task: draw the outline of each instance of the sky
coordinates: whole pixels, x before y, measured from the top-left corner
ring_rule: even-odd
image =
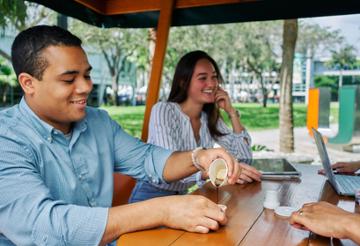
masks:
[[[322,17],[310,18],[302,19],[307,22],[320,24],[318,25],[323,26],[327,26],[333,29],[334,30],[338,29],[341,30],[342,35],[345,37],[349,44],[353,45],[357,50],[357,55],[360,56],[360,14],[355,14],[357,15],[348,15],[336,16]]]

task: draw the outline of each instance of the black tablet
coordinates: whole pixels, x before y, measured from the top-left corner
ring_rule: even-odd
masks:
[[[251,166],[255,167],[258,170],[264,175],[293,175],[300,176],[301,174],[292,164],[285,159],[252,159],[251,164]]]

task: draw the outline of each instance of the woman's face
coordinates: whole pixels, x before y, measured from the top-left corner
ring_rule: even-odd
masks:
[[[194,70],[188,90],[188,100],[191,100],[196,103],[206,104],[207,103],[213,103],[215,100],[215,96],[219,82],[218,79],[218,75],[214,67],[210,61],[206,59],[200,59],[196,64]]]

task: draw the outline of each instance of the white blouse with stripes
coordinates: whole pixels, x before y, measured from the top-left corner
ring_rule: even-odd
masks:
[[[207,117],[206,113],[202,112],[200,122],[201,122],[200,133],[200,142],[197,144],[189,118],[181,109],[179,104],[171,102],[159,102],[153,106],[150,118],[148,143],[154,144],[165,148],[177,151],[188,151],[194,149],[199,146],[207,148],[212,148],[216,143],[223,147],[237,159],[252,159],[251,144],[251,137],[245,129],[240,133],[235,133],[230,129],[227,126],[221,118],[219,118],[217,125],[218,130],[226,135],[218,137],[216,141],[211,136],[207,124]],[[200,181],[201,174],[199,172],[177,182],[166,184],[152,184],[152,185],[165,190],[179,191],[183,191],[195,184],[196,181]]]

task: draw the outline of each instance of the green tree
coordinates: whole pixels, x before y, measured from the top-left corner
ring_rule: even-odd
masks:
[[[51,23],[56,24],[56,13],[41,5],[34,3],[25,2],[22,0],[0,0],[0,29],[5,30],[5,28],[14,29],[18,32],[23,30],[29,27],[42,23],[51,24]],[[0,56],[10,61],[11,59],[10,54],[5,50],[0,48]]]
[[[312,58],[316,55],[330,49],[335,46],[344,42],[344,38],[341,34],[340,30],[333,30],[329,27],[322,27],[317,24],[313,24],[302,21],[299,21],[299,32],[296,49],[297,52],[303,54]]]
[[[5,59],[4,59],[0,57],[0,88],[2,92],[1,99],[1,104],[5,105],[7,100],[7,94],[10,87],[14,87],[17,86],[17,81],[16,76],[12,68]]]
[[[75,34],[82,38],[84,42],[103,54],[112,80],[113,102],[115,105],[119,105],[118,92],[120,76],[126,62],[129,62],[129,58],[132,57],[132,60],[136,60],[136,56],[141,55],[141,52],[137,52],[141,46],[146,47],[147,46],[146,29],[129,29],[109,28],[109,29],[94,27],[73,19],[70,24],[70,30]]]
[[[263,107],[267,107],[267,101],[268,95],[270,91],[271,84],[274,80],[270,80],[270,76],[273,71],[278,72],[279,69],[278,64],[276,61],[277,55],[275,51],[279,43],[278,38],[280,34],[278,31],[280,22],[270,21],[272,22],[258,22],[243,24],[242,29],[243,34],[242,37],[242,41],[244,44],[244,50],[243,54],[246,58],[246,63],[250,72],[254,73],[260,84],[263,100]],[[265,73],[269,75],[266,81],[265,77]]]
[[[341,87],[343,83],[343,71],[346,69],[350,69],[357,65],[356,52],[356,50],[354,46],[346,44],[347,45],[341,46],[339,50],[331,50],[331,59],[327,66],[329,66],[334,68],[339,69],[339,87]]]
[[[4,28],[11,24],[14,25],[24,25],[25,21],[26,13],[26,6],[23,0],[19,0],[13,1],[15,0],[0,0],[0,29],[6,29]]]

